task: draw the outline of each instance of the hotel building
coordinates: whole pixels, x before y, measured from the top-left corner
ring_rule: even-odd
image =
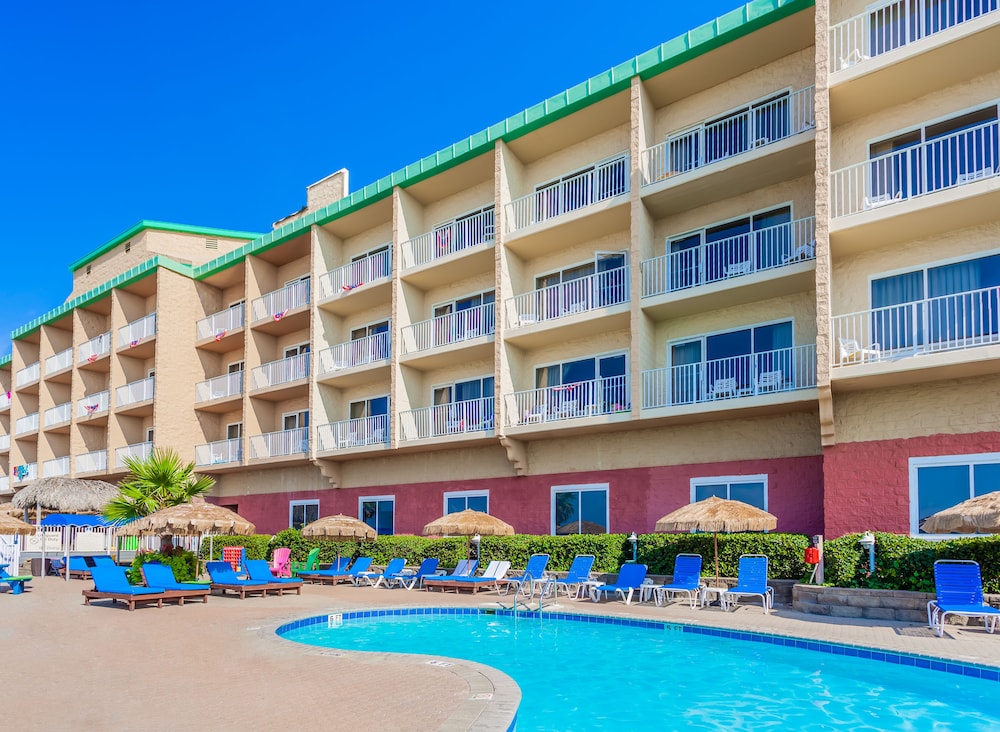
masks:
[[[440,514],[470,507],[491,512],[526,533],[650,532],[657,517],[708,494],[745,500],[778,515],[778,530],[835,536],[868,529],[917,534],[922,516],[1000,485],[1000,156],[998,152],[1000,13],[997,0],[894,0],[873,5],[857,0],[756,0],[352,193],[344,169],[307,188],[307,205],[263,235],[143,221],[73,264],[73,289],[67,302],[13,332],[11,354],[0,360],[0,489],[10,493],[37,477],[63,475],[115,480],[125,475],[123,457],[169,446],[216,479],[214,498],[270,532],[339,512],[360,516],[383,533],[415,533]]]

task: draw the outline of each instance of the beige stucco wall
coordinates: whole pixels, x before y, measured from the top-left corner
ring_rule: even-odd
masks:
[[[874,4],[866,0],[830,0],[829,4],[830,24],[831,26],[849,19],[861,14],[869,7]]]
[[[427,232],[435,225],[444,223],[466,213],[492,205],[494,201],[494,181],[489,178],[443,199],[430,203],[423,207],[423,220]],[[425,232],[426,231],[411,232],[411,237]]]

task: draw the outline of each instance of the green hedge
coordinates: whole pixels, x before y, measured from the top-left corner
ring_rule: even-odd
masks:
[[[964,538],[935,541],[888,533],[875,533],[875,573],[869,574],[868,550],[859,544],[860,534],[850,534],[825,543],[825,583],[833,586],[907,590],[926,592],[934,592],[933,564],[937,559],[964,559],[977,561],[980,565],[985,592],[1000,593],[1000,537],[976,538]]]
[[[195,553],[180,549],[176,549],[169,553],[151,552],[140,553],[136,555],[128,572],[129,579],[132,584],[142,584],[143,580],[140,567],[145,563],[154,562],[170,566],[177,582],[191,581],[197,579],[196,565],[197,561]]]

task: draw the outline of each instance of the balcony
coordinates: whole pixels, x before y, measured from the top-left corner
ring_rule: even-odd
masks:
[[[0,494],[7,494],[13,492],[10,483],[10,476],[0,476]]]
[[[11,394],[10,390],[5,392],[0,392],[0,412],[9,410],[11,403]]]
[[[493,257],[490,250],[495,240],[495,210],[491,208],[470,215],[462,216],[439,225],[429,232],[422,234],[402,243],[402,277],[422,288],[429,288],[451,281],[459,280],[492,267]]]
[[[880,244],[896,243],[995,220],[995,213],[1000,203],[1000,154],[998,147],[999,122],[993,121],[981,124],[836,171],[831,174],[831,247],[837,252],[857,251],[874,241]]]
[[[240,349],[243,343],[245,319],[245,305],[240,303],[202,319],[198,320],[196,324],[197,347],[218,352],[225,352]]]
[[[22,388],[30,384],[37,382],[40,378],[40,362],[35,362],[17,371],[15,375],[15,387]]]
[[[99,450],[75,456],[75,472],[78,476],[83,473],[106,472],[108,467],[107,456],[107,450]]]
[[[73,366],[73,356],[74,352],[72,346],[50,357],[45,360],[45,374],[47,378],[68,370]],[[65,381],[69,381],[69,375],[67,374]]]
[[[10,435],[0,435],[0,453],[4,453],[9,451],[10,447]]]
[[[130,459],[143,461],[148,458],[152,452],[153,448],[153,443],[148,441],[146,442],[132,444],[116,449],[116,462],[115,464],[117,468],[125,468],[127,465],[126,460]]]
[[[402,353],[408,365],[419,365],[425,367],[436,367],[454,359],[453,353],[461,347],[464,360],[493,357],[492,339],[486,338],[495,334],[495,306],[493,302],[440,316],[404,327],[401,333]],[[467,348],[475,348],[475,353],[466,351]]]
[[[36,480],[38,475],[37,463],[28,463],[15,466],[11,472],[11,478],[14,483],[21,483]]]
[[[494,436],[494,397],[488,397],[400,412],[400,442],[423,440],[442,437],[452,437],[465,435],[475,437]]]
[[[77,418],[86,418],[107,413],[109,408],[110,396],[110,392],[106,390],[90,395],[88,395],[77,401]]]
[[[317,452],[324,452],[357,448],[382,447],[389,445],[389,418],[386,414],[361,418],[351,419],[318,426],[317,431]]]
[[[251,389],[253,393],[267,391],[267,398],[275,400],[287,397],[294,391],[304,389],[306,385],[302,383],[309,375],[310,353],[299,354],[299,355],[270,362],[254,368],[251,372]]]
[[[150,358],[154,352],[154,344],[153,339],[156,333],[156,312],[147,315],[120,328],[118,332],[118,350],[126,349],[130,351],[129,355],[139,358]]]
[[[516,392],[506,395],[508,412],[506,418],[508,427],[527,426],[552,422],[559,422],[606,415],[627,415],[631,410],[631,399],[628,376],[622,375]]]
[[[42,476],[46,478],[64,476],[70,474],[70,456],[66,456],[44,461],[42,465]]]
[[[995,50],[1000,44],[1000,17],[997,0],[939,0],[917,3],[898,0],[882,3],[829,29],[829,62],[833,124],[838,125],[941,89],[954,86],[995,69]]]
[[[308,454],[309,445],[309,430],[305,427],[250,436],[250,459],[267,459],[288,456]]]
[[[235,408],[233,402],[242,398],[244,377],[242,370],[209,379],[196,384],[195,401],[201,411],[230,411]]]
[[[391,243],[388,249],[378,252],[325,273],[318,278],[320,307],[341,315],[366,309],[390,301],[392,297],[388,287],[392,270]]]
[[[289,333],[307,326],[309,318],[308,305],[310,301],[311,284],[309,279],[297,281],[253,300],[251,310],[254,327],[267,333]]]
[[[751,404],[757,405],[788,401],[787,393],[816,387],[816,359],[815,344],[799,346],[644,371],[642,387],[643,410],[678,407],[678,414],[741,408],[752,405],[739,403],[741,399],[767,396]],[[815,401],[815,393],[809,392],[803,397]],[[690,410],[691,405],[697,405],[697,410]]]
[[[391,353],[391,337],[389,332],[382,332],[329,347],[318,352],[319,381],[334,382],[341,386],[350,386],[368,382],[374,380],[378,374],[373,372],[379,367],[387,366]]]
[[[534,257],[566,247],[575,242],[593,239],[627,229],[629,222],[628,194],[630,190],[630,156],[622,152],[610,159],[593,164],[586,170],[539,189],[506,205],[507,246],[521,257]]]
[[[15,436],[19,436],[37,432],[39,428],[39,415],[37,412],[17,419],[15,423],[15,428],[14,432]]]
[[[1000,351],[1000,288],[993,287],[832,317],[831,335],[834,352],[831,376],[847,388],[851,379],[873,385],[902,383],[939,378],[954,378],[996,372]]]
[[[195,462],[198,467],[206,468],[219,466],[238,465],[242,459],[242,441],[238,439],[228,439],[195,446]]]
[[[572,339],[629,327],[629,267],[622,266],[515,296],[507,300],[508,326],[507,339],[520,347],[533,347],[551,341],[553,327],[560,327],[559,338]]]
[[[116,389],[116,411],[121,412],[127,410],[131,412],[145,411],[152,415],[152,406],[151,402],[154,396],[154,377],[147,378],[133,382]]]
[[[741,112],[707,120],[668,135],[666,141],[642,151],[640,161],[644,201],[655,217],[661,217],[719,200],[739,195],[811,173],[816,165],[812,143],[815,135],[814,88],[808,87],[785,95],[779,95],[767,102],[751,106]]]
[[[84,368],[88,365],[93,364],[103,357],[109,355],[111,348],[111,332],[109,331],[87,341],[79,346],[77,354],[77,363]]]
[[[643,307],[655,313],[675,315],[698,311],[706,311],[800,291],[814,287],[815,231],[815,217],[808,217],[666,254],[641,262],[641,274]]]
[[[67,402],[45,410],[43,417],[43,424],[46,429],[63,425],[68,425],[72,417],[72,402]]]

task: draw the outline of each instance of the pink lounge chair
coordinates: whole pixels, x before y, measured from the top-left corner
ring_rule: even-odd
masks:
[[[291,552],[290,548],[280,547],[274,550],[272,561],[272,566],[271,570],[276,577],[291,577],[290,564],[290,558]]]

